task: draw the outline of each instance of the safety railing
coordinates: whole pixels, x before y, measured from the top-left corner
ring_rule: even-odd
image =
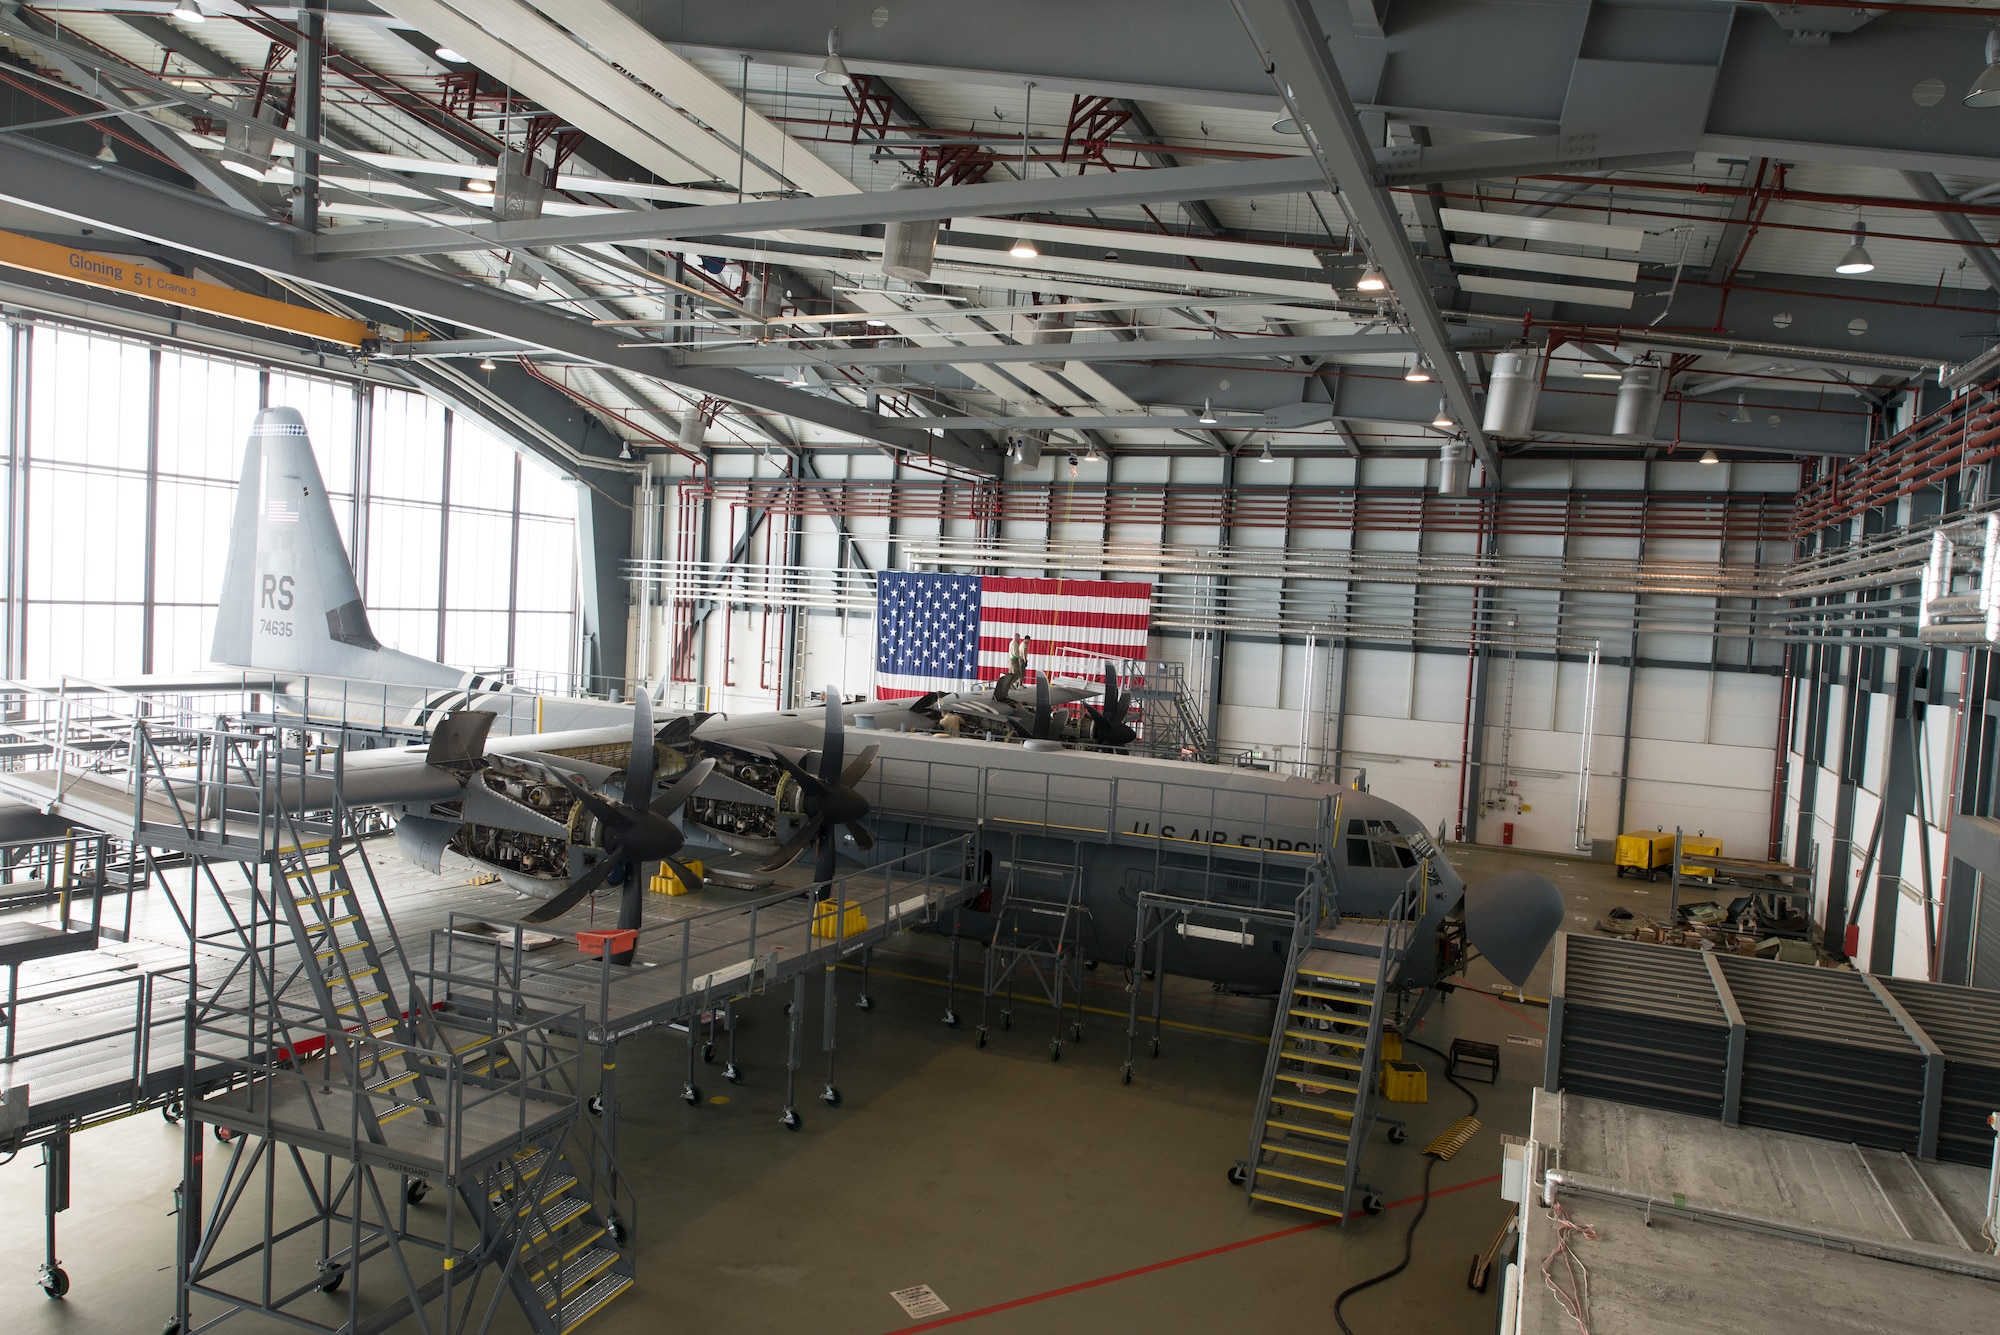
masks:
[[[442,981],[452,1006],[504,1012],[507,995],[531,1006],[538,998],[575,998],[581,982],[594,974],[595,996],[584,1003],[590,1041],[603,1042],[688,1013],[711,999],[743,994],[830,956],[836,959],[905,926],[930,921],[970,893],[974,877],[973,836],[967,834],[831,879],[825,903],[810,900],[811,890],[787,888],[636,929],[623,943],[607,932],[592,964],[582,964],[560,942],[537,949],[530,941],[534,928],[453,913],[433,934],[428,970]],[[635,951],[631,967],[611,963],[621,948]]]

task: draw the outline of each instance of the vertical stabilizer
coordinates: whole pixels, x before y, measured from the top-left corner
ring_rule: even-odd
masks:
[[[413,685],[456,685],[463,675],[443,665],[382,647],[375,637],[327,496],[303,419],[295,408],[276,407],[259,411],[246,444],[211,655],[216,663],[304,674],[351,677]]]

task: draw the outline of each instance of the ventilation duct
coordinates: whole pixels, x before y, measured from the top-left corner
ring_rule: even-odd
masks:
[[[1068,312],[1052,311],[1032,316],[1033,328],[1030,338],[1031,344],[1041,346],[1069,344],[1072,335]],[[1037,369],[1052,372],[1060,372],[1067,363],[1067,359],[1057,358],[1048,360],[1038,360],[1029,364]]]
[[[678,436],[680,446],[690,451],[698,451],[705,446],[706,421],[699,406],[692,406],[683,411],[679,420]]]
[[[1612,435],[1622,438],[1650,438],[1654,436],[1663,403],[1665,384],[1665,368],[1648,356],[1629,365],[1622,375],[1617,396]]]
[[[224,133],[224,149],[220,165],[236,174],[258,181],[268,178],[276,167],[273,158],[276,137],[269,128],[283,123],[278,107],[268,100],[259,105],[255,97],[241,97],[236,100],[235,110],[255,118],[257,125],[229,124]]]
[[[755,318],[768,321],[778,315],[782,307],[782,294],[773,287],[768,274],[758,273],[749,277],[743,305]]]
[[[1453,438],[1442,443],[1439,458],[1438,491],[1440,496],[1451,497],[1462,497],[1467,494],[1469,470],[1464,442]]]
[[[1495,357],[1487,391],[1482,427],[1488,433],[1518,437],[1531,435],[1541,387],[1540,355],[1534,348],[1515,348],[1500,352]]]
[[[501,154],[498,161],[492,205],[494,216],[501,221],[525,221],[539,219],[542,215],[547,186],[546,178],[528,153],[508,151]]]
[[[915,221],[892,221],[884,225],[884,250],[881,268],[885,276],[916,282],[928,280],[931,276],[939,228],[938,219]],[[924,189],[929,187],[921,181],[905,181],[896,186],[896,190]]]

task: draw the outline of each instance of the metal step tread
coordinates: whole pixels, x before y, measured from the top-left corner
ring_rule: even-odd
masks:
[[[1318,1095],[1340,1094],[1350,1097],[1359,1093],[1359,1084],[1346,1084],[1327,1079],[1314,1072],[1280,1071],[1274,1079],[1299,1087],[1302,1092]]]
[[[1361,1049],[1365,1048],[1367,1040],[1363,1037],[1350,1037],[1334,1033],[1299,1029],[1287,1027],[1284,1031],[1284,1036],[1295,1041],[1333,1044]],[[1357,1019],[1344,1022],[1358,1024],[1365,1023]]]
[[[1275,1178],[1344,1195],[1345,1187],[1342,1182],[1295,1172],[1288,1172],[1268,1167],[1261,1166],[1256,1169],[1256,1176],[1259,1182],[1266,1178]]]
[[[564,1305],[563,1315],[566,1319],[561,1335],[568,1335],[586,1322],[604,1307],[631,1287],[635,1281],[631,1275],[611,1271],[599,1276],[582,1294]]]
[[[1359,992],[1350,993],[1330,991],[1303,986],[1295,986],[1293,992],[1294,998],[1306,998],[1359,1006],[1373,1006],[1374,1002],[1372,992],[1366,994]]]
[[[1332,1116],[1353,1120],[1354,1110],[1350,1107],[1342,1107],[1338,1105],[1318,1102],[1295,1095],[1273,1093],[1269,1102],[1287,1107],[1319,1112]]]
[[[590,1201],[576,1197],[565,1197],[543,1212],[540,1221],[532,1225],[535,1230],[524,1242],[524,1246],[546,1239],[566,1224],[587,1213],[590,1209]]]
[[[1286,1206],[1340,1219],[1344,1218],[1344,1212],[1330,1203],[1309,1197],[1279,1190],[1254,1189],[1249,1193],[1253,1199]]]
[[[566,1264],[578,1254],[606,1236],[607,1230],[603,1225],[597,1224],[575,1230],[563,1236],[560,1240],[562,1247],[559,1258],[559,1263]],[[548,1271],[548,1264],[544,1263],[533,1269],[525,1271],[531,1283],[540,1285]]]
[[[561,1271],[561,1296],[565,1301],[619,1260],[619,1253],[616,1249],[599,1247],[587,1250],[566,1261]],[[535,1287],[546,1309],[553,1310],[557,1302],[556,1287],[544,1278],[536,1283]]]
[[[1266,1140],[1260,1142],[1260,1150],[1273,1154],[1301,1158],[1342,1167],[1346,1167],[1347,1161],[1344,1157],[1329,1155],[1301,1148],[1291,1142]]]
[[[1339,1057],[1307,1052],[1290,1047],[1280,1049],[1280,1057],[1285,1060],[1309,1062],[1319,1065],[1335,1067],[1358,1074],[1363,1069],[1359,1062],[1343,1056]]]
[[[1346,1142],[1351,1139],[1350,1132],[1321,1124],[1292,1121],[1280,1118],[1266,1118],[1264,1133],[1267,1137],[1275,1132],[1284,1134],[1309,1136],[1324,1140]]]

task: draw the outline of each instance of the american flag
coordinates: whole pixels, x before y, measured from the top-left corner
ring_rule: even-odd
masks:
[[[1144,659],[1147,655],[1152,587],[1149,583],[1025,578],[884,571],[878,574],[876,696],[882,699],[912,697],[931,691],[970,690],[999,678],[1007,670],[1010,642],[1022,632],[1032,639],[1031,669],[1092,676],[1099,660]]]
[[[300,507],[298,499],[288,494],[289,489],[280,484],[267,487],[264,500],[264,516],[267,521],[282,523],[297,523],[299,516]]]

